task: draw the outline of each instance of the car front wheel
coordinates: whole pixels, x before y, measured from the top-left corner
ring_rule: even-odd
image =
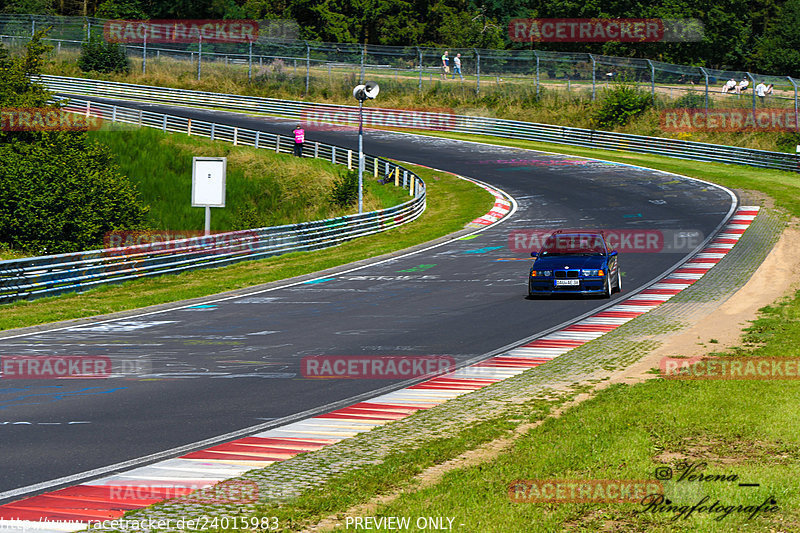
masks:
[[[606,277],[605,288],[605,292],[604,297],[607,298],[611,298],[613,289],[611,281],[611,277],[610,275]]]

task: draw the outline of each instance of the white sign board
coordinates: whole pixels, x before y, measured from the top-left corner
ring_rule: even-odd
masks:
[[[226,175],[226,166],[227,162],[225,157],[193,157],[192,188],[192,207],[225,207]]]

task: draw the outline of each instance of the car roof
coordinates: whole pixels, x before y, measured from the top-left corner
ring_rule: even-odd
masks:
[[[595,243],[591,247],[599,251],[607,252],[608,248],[603,231],[589,231],[591,232],[558,230],[547,237],[541,247],[542,251],[553,246],[559,247],[563,239],[570,241],[578,240],[580,242],[589,241]],[[574,250],[563,250],[562,252],[582,253],[576,249]]]

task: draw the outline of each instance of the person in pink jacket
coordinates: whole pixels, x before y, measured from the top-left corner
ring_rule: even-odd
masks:
[[[305,133],[302,127],[299,123],[293,132],[295,138],[294,153],[297,157],[302,157],[303,146],[305,138]]]

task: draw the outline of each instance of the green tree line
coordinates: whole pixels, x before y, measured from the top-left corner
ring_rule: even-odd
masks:
[[[288,19],[298,22],[302,39],[387,45],[411,45],[513,49],[531,47],[541,50],[575,51],[627,57],[640,57],[674,63],[800,76],[800,0],[658,0],[651,2],[639,0],[416,0],[0,0],[4,12],[94,16],[106,18],[165,18]],[[705,36],[701,42],[644,43],[513,43],[508,36],[508,22],[515,18],[692,18],[702,22]]]

